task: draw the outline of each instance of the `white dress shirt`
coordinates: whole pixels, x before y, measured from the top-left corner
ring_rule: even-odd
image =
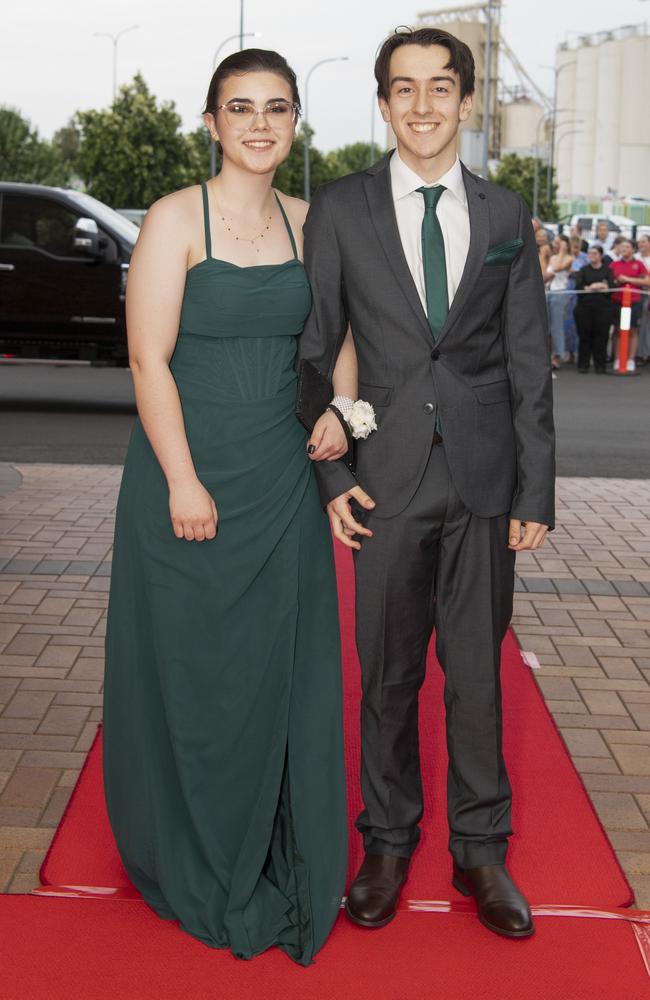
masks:
[[[422,254],[422,243],[421,232],[425,209],[423,195],[416,190],[422,186],[432,187],[441,184],[446,187],[438,202],[436,212],[442,231],[445,251],[449,305],[454,299],[465,265],[470,241],[470,227],[466,193],[460,161],[457,157],[452,167],[433,184],[426,184],[400,157],[396,149],[390,160],[391,185],[398,228],[405,256],[426,313],[426,292]]]

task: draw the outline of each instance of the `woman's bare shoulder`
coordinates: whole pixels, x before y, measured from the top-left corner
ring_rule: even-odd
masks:
[[[298,227],[302,228],[310,205],[302,199],[288,195],[274,188],[291,222]]]
[[[193,185],[164,196],[152,203],[146,214],[144,223],[149,228],[165,228],[172,226],[190,227],[195,224],[197,212],[200,208],[201,200],[201,190],[199,185]]]

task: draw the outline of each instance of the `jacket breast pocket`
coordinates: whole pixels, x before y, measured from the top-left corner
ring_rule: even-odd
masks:
[[[510,400],[510,386],[508,378],[488,383],[480,384],[476,384],[472,386],[474,392],[479,402],[484,405],[488,405],[501,402],[505,402]]]
[[[509,265],[518,255],[524,244],[523,238],[517,238],[500,244],[489,249],[485,258],[485,264],[489,266],[494,266]]]
[[[393,386],[381,386],[361,381],[358,382],[358,391],[359,399],[369,402],[375,407],[388,406],[390,402]]]

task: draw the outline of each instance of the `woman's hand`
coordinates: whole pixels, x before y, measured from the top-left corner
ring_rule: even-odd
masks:
[[[217,510],[214,500],[198,479],[194,478],[170,487],[169,498],[169,507],[174,533],[178,539],[201,541],[216,537],[218,517]]]
[[[342,457],[348,452],[348,442],[343,428],[338,418],[334,413],[327,411],[317,420],[308,443],[308,453],[310,458],[315,461],[327,460],[332,461]]]

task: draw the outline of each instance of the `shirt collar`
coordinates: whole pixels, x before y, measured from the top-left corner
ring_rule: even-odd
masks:
[[[390,160],[391,184],[393,200],[397,201],[415,192],[422,186],[434,186],[423,181],[400,157],[396,148]],[[457,155],[454,162],[447,172],[434,183],[444,185],[463,205],[467,205],[467,197],[463,177],[461,163]]]

